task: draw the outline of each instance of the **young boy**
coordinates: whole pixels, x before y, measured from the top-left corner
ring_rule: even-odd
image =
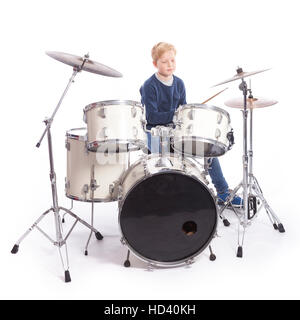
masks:
[[[160,42],[152,48],[152,53],[153,65],[157,68],[157,72],[147,79],[140,89],[141,97],[141,103],[145,106],[146,110],[147,130],[158,125],[172,125],[172,122],[175,110],[181,105],[187,104],[186,99],[186,93],[184,84],[182,80],[173,74],[176,68],[176,48],[172,45],[164,42]],[[208,171],[217,192],[217,195],[220,201],[226,201],[230,193],[228,189],[228,184],[223,176],[219,161],[217,158],[210,158]],[[148,141],[148,147],[151,153],[159,153],[159,137],[153,137],[148,131],[147,135]],[[234,206],[242,206],[242,199],[236,195],[231,202]]]

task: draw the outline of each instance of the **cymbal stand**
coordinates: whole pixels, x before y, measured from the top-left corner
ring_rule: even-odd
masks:
[[[238,244],[237,257],[242,258],[243,254],[243,246],[246,228],[251,225],[250,221],[256,214],[258,212],[257,207],[257,199],[255,195],[260,199],[275,230],[277,230],[281,233],[285,232],[283,225],[269,205],[264,197],[261,189],[256,178],[253,173],[253,109],[250,107],[250,132],[249,151],[247,146],[248,136],[248,131],[247,120],[248,116],[247,103],[247,95],[249,91],[249,98],[253,98],[251,89],[247,89],[247,84],[243,77],[239,89],[243,91],[244,103],[244,108],[242,109],[243,119],[243,180],[231,193],[220,212],[222,213],[230,204],[240,188],[243,188],[243,214],[241,219],[232,205],[232,207],[240,221],[238,228]],[[240,242],[240,225],[243,227],[242,239]],[[242,72],[242,69],[238,69],[237,72]]]
[[[54,117],[64,98],[69,88],[74,81],[75,76],[81,71],[84,64],[88,59],[88,55],[85,55],[81,66],[75,67],[73,69],[73,73],[70,79],[66,88],[63,93],[61,98],[52,115],[51,118],[44,120],[46,127],[39,141],[36,145],[36,147],[40,147],[42,140],[47,132],[48,147],[50,167],[50,179],[51,183],[52,199],[53,203],[52,207],[45,211],[23,235],[19,239],[15,244],[10,253],[15,254],[18,252],[20,244],[24,239],[32,230],[36,229],[42,233],[52,244],[58,247],[61,260],[64,271],[65,278],[65,282],[70,282],[71,280],[69,269],[69,263],[67,245],[66,241],[69,236],[77,223],[77,221],[81,223],[91,230],[97,235],[101,234],[94,228],[76,215],[70,210],[62,207],[58,205],[58,201],[56,179],[56,174],[54,168],[53,151],[52,146],[51,127]],[[56,240],[54,240],[43,231],[38,225],[45,216],[51,211],[54,213],[56,234]],[[62,224],[60,213],[61,210],[65,212],[75,218],[75,222],[74,223],[65,237],[63,237]],[[64,255],[61,249],[64,245],[65,248]]]

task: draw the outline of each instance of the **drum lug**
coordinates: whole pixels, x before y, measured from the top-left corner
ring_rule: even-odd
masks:
[[[87,123],[87,119],[85,110],[84,111],[83,116],[83,120],[86,124]]]
[[[233,129],[230,129],[232,130],[227,133],[227,138],[229,141],[229,145],[228,150],[230,150],[235,142],[234,143],[234,138]]]
[[[185,261],[185,262],[188,267],[192,265],[195,261],[194,258],[192,258]]]
[[[188,112],[188,116],[189,120],[194,120],[195,115],[195,111],[196,110],[192,109]]]
[[[133,132],[134,138],[137,139],[138,131],[139,130],[135,127],[132,128]]]
[[[175,124],[177,127],[178,125],[178,129],[181,129],[183,123],[182,119],[180,119],[176,121]]]
[[[89,154],[88,143],[86,140],[85,143],[84,149],[86,154]]]
[[[66,179],[68,178],[65,177],[65,188],[67,191],[70,187],[70,181]]]
[[[217,128],[215,132],[215,136],[217,140],[221,135],[221,133],[220,129]]]
[[[88,193],[89,189],[89,185],[88,184],[84,184],[83,189],[83,191],[86,195]]]
[[[114,193],[115,187],[115,183],[113,183],[109,185],[109,193],[112,195]]]
[[[150,173],[148,169],[148,167],[146,161],[143,161],[143,163],[144,175],[146,176],[150,175]]]
[[[94,191],[101,185],[97,185],[97,180],[95,179],[91,179],[91,182],[90,187],[92,191]]]
[[[99,112],[99,116],[104,119],[105,117],[106,119],[106,108],[100,108]]]
[[[133,118],[135,118],[137,113],[136,107],[132,107],[131,110],[131,114]]]
[[[117,196],[118,200],[122,200],[123,196],[123,188],[120,184],[118,187],[118,198]]]
[[[106,127],[105,126],[102,130],[102,134],[105,140],[108,136],[108,128]]]
[[[122,245],[125,245],[123,246],[127,245],[127,242],[124,237],[121,237],[120,241]]]
[[[221,113],[218,113],[217,118],[217,122],[219,125],[222,121],[222,119],[223,117]]]
[[[193,130],[193,124],[190,124],[186,129],[186,133],[188,134],[192,134]]]
[[[70,151],[70,142],[66,141],[65,144],[66,149],[69,151]]]

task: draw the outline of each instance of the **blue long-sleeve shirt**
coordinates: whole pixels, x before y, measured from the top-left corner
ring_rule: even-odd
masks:
[[[186,104],[186,94],[185,87],[183,81],[179,78],[173,75],[173,82],[171,86],[166,85],[164,84],[156,78],[154,73],[150,78],[146,80],[142,87],[140,89],[141,99],[141,103],[145,106],[146,110],[147,129],[151,129],[153,126],[160,125],[164,125],[172,123],[174,113],[178,106]]]

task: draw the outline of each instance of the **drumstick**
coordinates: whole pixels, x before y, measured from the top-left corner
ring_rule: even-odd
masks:
[[[224,89],[219,92],[206,100],[200,104],[204,104],[212,99],[224,91],[228,89],[228,87]]]

